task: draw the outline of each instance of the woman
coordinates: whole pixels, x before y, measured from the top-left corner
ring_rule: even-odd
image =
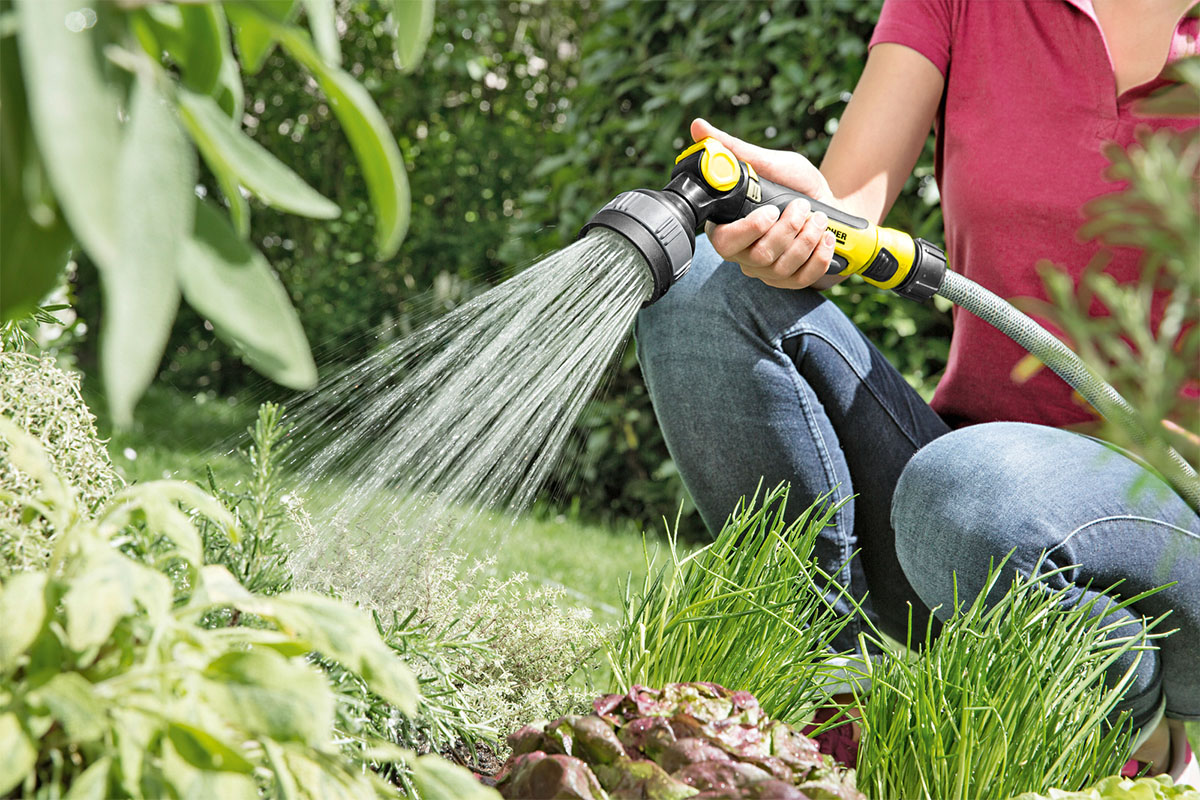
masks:
[[[819,540],[816,557],[852,592],[881,631],[903,639],[910,605],[917,625],[952,606],[954,579],[962,596],[978,593],[990,563],[1016,549],[1008,568],[1031,573],[1045,550],[1051,567],[1079,564],[1060,579],[1080,601],[1123,579],[1122,591],[1135,592],[1172,580],[1179,582],[1123,614],[1129,627],[1169,610],[1176,632],[1144,657],[1123,702],[1140,733],[1134,757],[1178,776],[1195,763],[1184,738],[1183,721],[1200,718],[1200,518],[1172,491],[1131,492],[1146,476],[1138,465],[1067,429],[1091,418],[1064,383],[1046,370],[1019,386],[1010,377],[1021,348],[972,315],[957,312],[948,368],[930,405],[925,403],[820,291],[838,280],[825,275],[835,244],[823,217],[798,200],[781,213],[767,207],[736,223],[710,228],[686,277],[638,319],[639,356],[669,448],[710,530],[718,527],[740,496],[787,479],[803,503],[831,490],[836,498],[854,494]],[[1196,120],[1134,118],[1130,104],[1159,87],[1164,64],[1195,49],[1197,23],[1184,0],[1059,0],[1027,3],[954,0],[887,0],[876,29],[865,69],[819,170],[798,154],[760,149],[696,120],[691,135],[717,137],[765,177],[874,221],[882,221],[914,165],[932,123],[937,131],[937,168],[950,266],[1003,296],[1044,296],[1034,263],[1045,257],[1078,273],[1098,248],[1075,238],[1085,201],[1115,189],[1103,179],[1103,142],[1131,143],[1135,125],[1194,127]],[[1117,252],[1107,270],[1121,281],[1135,280],[1140,266],[1136,251]],[[852,622],[839,644],[852,649],[858,630]],[[1165,551],[1184,554],[1161,570]]]

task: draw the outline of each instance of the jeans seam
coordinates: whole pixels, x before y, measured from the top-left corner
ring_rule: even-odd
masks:
[[[920,445],[900,421],[888,405],[884,403],[879,393],[873,388],[864,375],[836,342],[820,332],[813,329],[801,322],[784,330],[779,337],[771,340],[772,347],[782,350],[782,341],[801,334],[814,337],[826,343],[847,365],[874,399],[878,405],[915,449],[919,449]]]
[[[1102,523],[1116,521],[1124,521],[1143,522],[1173,530],[1184,535],[1200,541],[1200,536],[1192,532],[1162,520],[1134,515],[1110,515],[1084,523],[1073,530],[1056,545],[1046,552],[1047,556],[1062,548],[1075,536],[1088,528]]]

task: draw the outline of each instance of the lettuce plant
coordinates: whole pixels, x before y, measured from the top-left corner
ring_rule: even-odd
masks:
[[[500,773],[498,785],[504,798],[579,798],[583,800],[642,798],[649,800],[733,800],[763,798],[782,800],[866,800],[854,787],[854,774],[826,761],[814,741],[766,715],[752,694],[704,682],[666,685],[661,691],[636,685],[629,693],[608,695],[595,700],[593,715],[567,715],[554,721],[525,726],[508,737],[514,753]]]

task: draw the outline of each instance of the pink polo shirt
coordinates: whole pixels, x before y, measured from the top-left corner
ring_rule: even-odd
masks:
[[[1160,78],[1116,96],[1114,74],[1106,45],[1089,0],[886,0],[870,45],[889,41],[907,46],[926,56],[947,79],[937,121],[936,174],[940,191],[950,267],[1004,297],[1046,297],[1035,264],[1045,258],[1077,277],[1101,247],[1078,237],[1084,202],[1120,187],[1104,179],[1103,145],[1112,139],[1127,147],[1137,126],[1188,128],[1200,124],[1196,119],[1135,117],[1131,104],[1166,83]],[[1089,420],[1093,414],[1062,380],[1045,368],[1024,383],[1015,382],[1012,369],[1025,354],[1020,347],[977,317],[955,308],[955,326],[947,368],[931,404],[952,425],[1001,420],[1025,421],[1058,426]],[[1200,19],[1186,18],[1178,25],[1168,60],[1196,53]],[[1137,280],[1140,270],[1138,250],[1117,249],[1106,270],[1120,282]]]

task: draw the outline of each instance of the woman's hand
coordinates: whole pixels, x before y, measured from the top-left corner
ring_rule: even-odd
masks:
[[[708,224],[706,229],[713,248],[725,259],[739,264],[744,274],[777,288],[799,289],[809,286],[825,275],[834,252],[835,236],[826,230],[827,218],[822,212],[812,213],[808,201],[795,200],[781,213],[771,205],[760,209],[741,220],[721,225]],[[800,154],[757,147],[727,134],[699,118],[691,124],[691,134],[696,141],[711,136],[730,149],[737,158],[752,165],[762,177],[803,193],[821,202],[834,203],[828,183],[815,166]]]

